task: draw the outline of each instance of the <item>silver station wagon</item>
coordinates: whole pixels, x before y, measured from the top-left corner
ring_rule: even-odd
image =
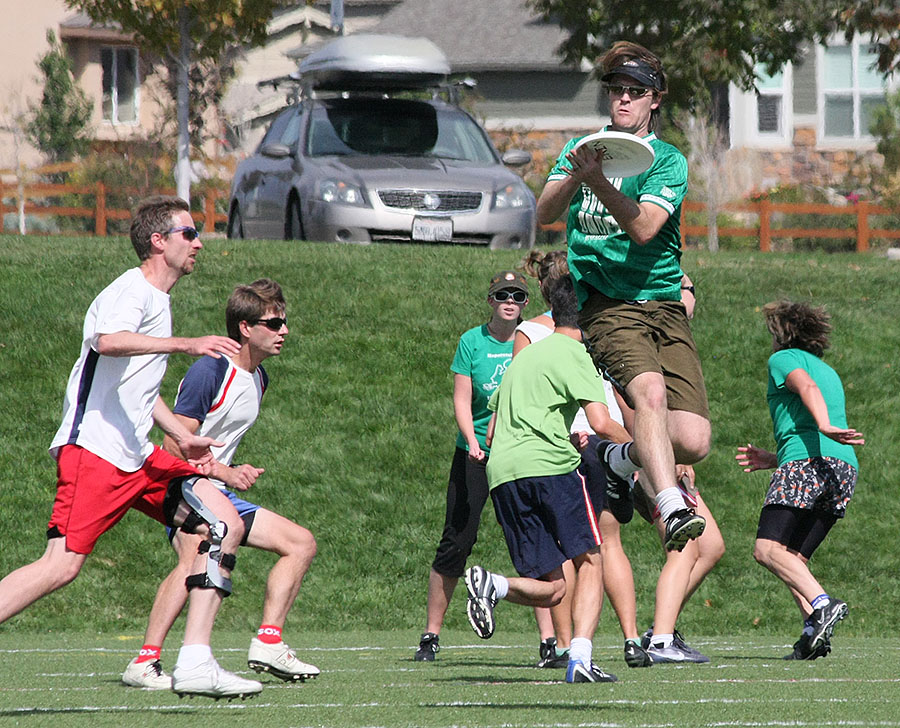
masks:
[[[464,110],[442,98],[437,88],[450,71],[444,55],[430,41],[392,36],[358,35],[337,39],[301,62],[299,101],[276,116],[255,153],[238,166],[231,188],[228,228],[229,237],[304,239],[315,241],[460,243],[502,248],[527,248],[533,246],[535,231],[535,198],[519,176],[506,167],[530,162],[529,153],[511,149],[501,158],[482,127]]]

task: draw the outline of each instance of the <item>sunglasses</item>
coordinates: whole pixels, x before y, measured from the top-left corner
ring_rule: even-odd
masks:
[[[649,93],[652,93],[653,89],[641,86],[627,86],[615,84],[606,84],[605,87],[606,91],[611,95],[616,96],[622,96],[627,92],[631,98],[639,98],[644,96]]]
[[[491,295],[493,299],[498,302],[504,302],[511,298],[512,298],[513,302],[520,304],[527,302],[528,298],[528,294],[520,290],[516,290],[512,291],[508,290],[498,290]]]
[[[191,226],[179,226],[168,229],[163,235],[168,235],[176,233],[182,233],[183,237],[189,242],[190,242],[198,238],[200,234],[196,228]]]
[[[259,319],[251,323],[251,325],[263,324],[265,327],[274,332],[280,331],[282,327],[287,325],[287,319],[283,317],[273,317],[265,319]]]

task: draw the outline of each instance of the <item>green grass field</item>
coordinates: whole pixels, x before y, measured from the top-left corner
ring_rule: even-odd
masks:
[[[490,642],[479,641],[470,631],[446,631],[447,644],[432,665],[412,662],[412,643],[393,632],[318,632],[305,635],[298,644],[302,656],[324,668],[320,678],[292,686],[264,676],[264,691],[254,700],[226,702],[125,688],[117,680],[140,636],[72,632],[19,639],[10,634],[0,635],[0,675],[0,725],[37,726],[194,726],[199,724],[304,728],[351,728],[455,726],[461,728],[668,728],[672,726],[782,726],[820,728],[824,726],[900,727],[900,680],[895,673],[900,647],[875,638],[838,638],[834,655],[809,663],[782,662],[786,644],[765,638],[700,638],[695,642],[713,659],[709,665],[667,666],[628,670],[622,661],[618,642],[600,637],[595,652],[603,667],[618,674],[618,684],[565,685],[562,671],[539,670],[530,666],[536,656],[530,634],[500,632]],[[246,639],[235,633],[218,633],[214,643],[220,662],[233,670],[246,671]]]
[[[267,275],[280,280],[288,297],[290,334],[282,356],[267,366],[272,381],[258,423],[245,439],[238,458],[267,468],[250,497],[312,529],[320,548],[285,630],[289,643],[321,651],[322,678],[305,686],[272,686],[254,704],[208,706],[121,689],[117,677],[138,645],[155,589],[174,561],[159,525],[135,513],[101,540],[78,580],[0,627],[0,722],[121,724],[165,716],[166,725],[196,719],[199,710],[226,711],[229,720],[292,726],[460,725],[897,725],[896,647],[879,639],[891,635],[900,595],[896,556],[898,464],[893,440],[900,428],[896,359],[900,346],[898,264],[875,256],[687,252],[683,264],[698,286],[698,312],[693,324],[709,389],[713,429],[713,452],[697,469],[698,482],[723,531],[728,552],[685,609],[678,627],[714,657],[711,667],[626,671],[618,650],[619,633],[612,610],[605,608],[597,638],[601,665],[621,674],[622,684],[582,690],[546,683],[547,677],[522,667],[536,658],[537,637],[529,610],[503,605],[494,650],[475,640],[465,620],[464,589],[453,597],[440,664],[423,669],[410,660],[423,625],[427,574],[442,522],[446,480],[454,441],[449,364],[460,332],[487,319],[486,286],[492,272],[515,265],[521,254],[436,246],[362,246],[212,239],[206,242],[195,273],[172,290],[175,335],[224,333],[224,302],[234,285]],[[771,349],[759,308],[779,295],[825,303],[834,317],[833,349],[826,357],[844,378],[850,423],[866,435],[859,486],[845,522],[838,524],[811,564],[829,590],[851,604],[850,617],[840,625],[832,657],[806,665],[788,665],[777,659],[799,634],[799,618],[787,590],[751,558],[759,507],[769,479],[765,473],[745,475],[733,461],[739,443],[771,445],[771,426],[765,402],[765,363]],[[0,237],[0,387],[4,415],[0,420],[0,576],[41,555],[56,473],[46,449],[58,425],[65,382],[78,350],[84,311],[100,289],[136,261],[125,239]],[[257,626],[270,556],[247,550],[239,558],[234,592],[220,612],[214,644],[226,667],[241,667],[248,637]],[[637,518],[622,534],[636,574],[639,627],[649,626],[662,554],[655,534]],[[511,565],[498,527],[488,507],[472,560],[508,574]],[[172,356],[162,393],[170,401],[190,359]],[[183,625],[178,622],[165,648],[172,664]],[[525,315],[538,315],[543,306],[534,298]]]

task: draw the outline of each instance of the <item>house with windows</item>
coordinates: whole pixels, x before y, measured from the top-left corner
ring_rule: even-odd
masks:
[[[777,74],[770,76],[760,69],[759,94],[743,92],[732,86],[729,94],[730,116],[730,139],[732,148],[746,150],[758,161],[764,189],[780,182],[829,184],[852,178],[865,180],[868,165],[880,163],[874,153],[876,141],[870,132],[874,109],[884,103],[886,93],[896,87],[896,79],[885,79],[875,68],[876,55],[868,42],[857,37],[849,43],[842,35],[831,39],[828,45],[808,48],[799,63],[788,64]]]
[[[596,130],[608,121],[605,96],[588,63],[577,67],[562,64],[555,51],[565,36],[560,27],[537,16],[524,0],[457,0],[450,14],[444,0],[344,0],[344,33],[377,32],[427,37],[445,51],[455,77],[473,77],[478,85],[465,104],[488,129],[499,148],[526,147],[536,157],[528,173],[540,180],[568,136]],[[872,67],[874,56],[864,40],[846,41],[841,35],[825,46],[810,47],[800,61],[760,80],[757,94],[731,87],[726,100],[730,145],[742,165],[751,161],[758,172],[754,186],[764,188],[779,183],[833,184],[854,176],[864,180],[867,165],[879,162],[869,127],[873,111],[891,86]],[[38,154],[24,149],[10,121],[41,97],[36,61],[47,48],[46,31],[53,29],[71,57],[76,79],[94,102],[92,133],[98,141],[121,142],[147,138],[158,123],[166,97],[153,87],[152,60],[129,35],[114,27],[98,25],[68,9],[62,0],[29,0],[29,13],[21,13],[14,23],[0,24],[0,169],[38,162]],[[239,155],[251,151],[269,120],[291,100],[287,86],[264,82],[286,77],[311,50],[332,37],[329,0],[299,1],[281,8],[270,21],[269,43],[246,51],[239,74],[221,105],[231,131],[229,142]],[[223,148],[209,150],[214,156]]]

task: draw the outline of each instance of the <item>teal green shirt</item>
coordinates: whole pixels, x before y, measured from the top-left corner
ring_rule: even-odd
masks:
[[[646,172],[633,177],[611,179],[612,183],[626,196],[641,203],[650,202],[663,208],[670,215],[655,238],[643,246],[633,243],[617,222],[586,184],[572,197],[567,218],[568,262],[575,284],[580,306],[588,297],[587,284],[610,298],[621,300],[680,300],[681,260],[680,218],[682,202],[687,192],[688,172],[686,159],[675,147],[659,139],[652,133],[644,137],[655,152],[654,162]],[[565,157],[581,137],[577,137],[568,142],[548,176],[548,181],[564,179],[571,166]]]
[[[471,408],[476,438],[484,451],[488,452],[485,440],[487,429],[491,414],[487,407],[489,398],[497,388],[512,358],[513,341],[501,342],[489,335],[487,325],[481,325],[465,332],[460,338],[451,366],[451,372],[469,377],[472,382],[472,399]],[[460,432],[457,436],[457,447],[468,450],[468,445]]]
[[[571,472],[579,466],[582,457],[569,438],[570,428],[581,401],[606,403],[603,382],[583,345],[566,335],[555,333],[522,349],[510,365],[499,388],[492,397],[489,405],[497,414],[492,450],[487,466],[487,475],[490,488],[521,478],[560,475]]]
[[[772,419],[779,466],[787,462],[815,457],[835,457],[859,469],[853,446],[839,443],[820,433],[811,414],[797,394],[789,390],[785,383],[789,374],[796,369],[803,369],[818,386],[826,403],[829,419],[832,425],[842,428],[847,428],[844,391],[839,375],[820,358],[800,349],[786,349],[773,353],[768,361],[768,384],[767,399]]]

